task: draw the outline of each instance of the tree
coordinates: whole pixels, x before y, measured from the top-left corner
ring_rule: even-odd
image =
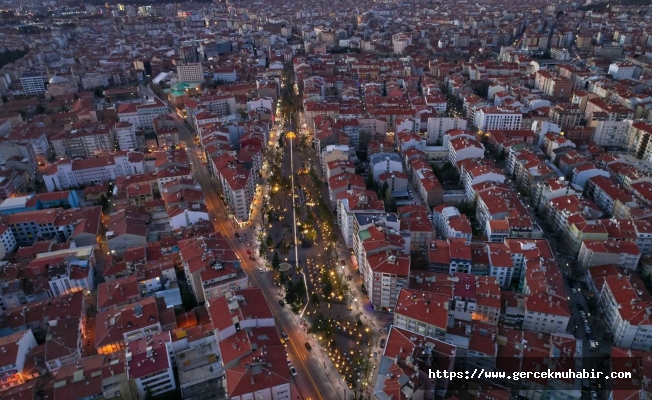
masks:
[[[45,112],[45,108],[41,105],[40,104],[36,106],[36,110],[35,110],[37,115],[44,114]]]
[[[386,200],[389,200],[389,197],[391,197],[389,194],[389,188],[388,183],[386,180],[381,187],[380,189],[379,198]]]
[[[9,101],[6,95],[2,95],[2,97],[1,98],[3,103],[7,103]]]
[[[271,235],[268,235],[266,240],[266,244],[268,248],[272,248],[274,244],[274,243],[273,239]]]
[[[263,258],[266,253],[267,249],[266,244],[261,242],[260,246],[259,247],[259,256]]]
[[[104,96],[104,94],[102,88],[98,87],[96,87],[93,92],[94,92],[94,95],[99,98],[103,98]]]
[[[320,303],[319,297],[314,291],[311,297],[311,303],[314,305],[318,306]]]
[[[197,306],[197,302],[194,296],[190,291],[187,284],[185,285],[181,285],[181,296],[182,304],[184,308],[187,312],[191,310]]]
[[[281,263],[281,261],[278,252],[275,251],[274,254],[272,261],[272,265],[273,269],[277,270],[279,267]]]

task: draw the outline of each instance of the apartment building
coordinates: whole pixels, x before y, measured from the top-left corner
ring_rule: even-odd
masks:
[[[136,130],[141,129],[154,129],[154,119],[170,112],[169,107],[159,99],[155,97],[152,99],[139,104],[129,103],[124,103],[119,105],[117,111],[119,122],[128,122],[132,124]]]
[[[198,239],[186,240],[179,242],[180,253],[184,271],[191,290],[198,302],[208,301],[214,298],[220,297],[230,290],[246,288],[248,284],[247,276],[241,270],[238,257],[223,238],[207,238],[203,237]]]
[[[371,304],[378,310],[391,310],[396,304],[399,293],[403,287],[406,287],[409,279],[410,269],[410,255],[401,252],[388,250],[389,251],[380,252],[373,254],[368,254],[365,262],[367,266],[366,270],[367,274],[363,279],[370,297]]]
[[[483,145],[477,140],[459,136],[451,139],[449,145],[449,153],[448,160],[455,166],[460,161],[471,158],[483,158],[485,149]]]
[[[227,164],[216,168],[218,180],[222,189],[222,195],[231,212],[239,224],[244,224],[248,222],[255,190],[256,182],[256,178],[251,170],[245,169],[241,163],[234,161],[229,161]]]
[[[443,285],[450,285],[443,282],[436,286],[440,289],[429,292],[424,292],[408,289],[402,289],[399,294],[394,312],[394,325],[398,328],[403,329],[429,337],[443,340],[445,335],[448,324],[448,311],[452,293],[449,287],[448,291]]]
[[[356,214],[385,214],[384,202],[378,199],[376,192],[368,190],[350,190],[338,195],[337,202],[337,215],[338,225],[343,236],[345,243],[348,248],[353,248],[354,244],[354,219]]]
[[[504,106],[502,107],[482,107],[476,110],[473,115],[473,124],[479,129],[484,132],[492,130],[516,130],[521,129],[522,112],[514,107],[510,107]]]
[[[524,263],[523,286],[524,301],[523,306],[525,312],[522,328],[525,330],[549,334],[566,332],[571,316],[571,311],[567,301],[567,296],[560,267],[553,261],[543,261],[534,259]]]
[[[446,132],[453,130],[466,130],[467,126],[467,120],[462,118],[440,117],[429,117],[427,123],[427,145],[433,145],[441,143]]]
[[[155,335],[163,332],[161,317],[157,303],[157,298],[153,297],[147,297],[136,303],[132,303],[121,307],[112,307],[99,313],[96,318],[96,330],[95,345],[99,354],[110,354],[124,349],[128,343]],[[168,309],[173,313],[173,309]]]
[[[70,131],[62,131],[58,134],[50,137],[50,141],[55,152],[58,158],[84,159],[105,156],[115,151],[115,131],[112,125],[101,122],[94,122],[87,120],[81,120],[73,125]]]
[[[135,127],[132,123],[128,122],[119,122],[114,125],[115,132],[115,136],[120,150],[131,151],[138,149],[138,145],[136,135]]]
[[[601,267],[596,267],[589,271],[595,286],[601,289],[598,294],[598,306],[602,310],[605,326],[613,335],[613,345],[634,350],[652,351],[652,297],[647,290],[643,281],[635,275],[626,275],[618,272],[604,277],[601,271]]]
[[[636,243],[632,242],[610,240],[608,241],[586,241],[582,242],[577,260],[578,267],[586,269],[587,268],[599,265],[614,264],[633,271],[637,268],[641,253]]]
[[[3,337],[3,342],[0,348],[2,355],[0,358],[0,380],[5,384],[9,386],[14,386],[24,381],[19,375],[23,373],[25,365],[28,361],[27,357],[29,352],[37,346],[37,342],[31,329],[25,329],[11,334],[7,336]]]
[[[129,342],[126,348],[126,367],[128,378],[134,381],[139,394],[142,399],[150,395],[155,396],[172,391],[176,390],[176,385],[171,357],[172,351],[172,340],[169,331],[155,334]]]
[[[345,145],[331,145],[324,147],[320,154],[320,160],[321,170],[322,176],[325,176],[327,166],[329,162],[336,161],[348,161],[350,154],[350,150],[349,146]]]
[[[633,79],[635,74],[636,66],[628,62],[614,62],[609,65],[608,74],[612,75],[613,78],[617,80]]]
[[[137,152],[119,151],[112,155],[90,159],[80,159],[72,160],[66,159],[58,161],[51,166],[44,175],[44,181],[49,192],[78,187],[82,185],[88,185],[97,184],[105,182],[115,182],[118,177],[141,174],[145,171],[145,162],[143,154]]]
[[[82,87],[86,90],[97,88],[108,87],[109,85],[109,78],[107,74],[102,72],[90,72],[85,74],[81,79]]]

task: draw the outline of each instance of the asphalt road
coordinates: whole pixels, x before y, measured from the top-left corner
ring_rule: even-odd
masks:
[[[248,276],[250,283],[261,289],[276,320],[278,329],[287,333],[290,339],[287,347],[290,358],[298,373],[295,381],[300,393],[293,393],[293,398],[310,399],[331,399],[335,396],[334,389],[316,357],[303,345],[306,341],[297,320],[293,317],[288,309],[278,304],[279,297],[271,285],[258,270],[259,264],[250,260],[247,251],[248,247],[234,238],[234,227],[228,219],[224,204],[219,196],[216,183],[210,176],[206,167],[201,160],[201,154],[194,140],[194,135],[176,116],[180,140],[185,144],[189,159],[193,164],[193,174],[196,181],[204,188],[205,202],[216,229],[225,236],[240,258],[242,268]],[[258,213],[260,209],[260,199],[258,195],[254,208],[254,213]],[[247,228],[243,232],[248,231],[251,237],[253,232]]]

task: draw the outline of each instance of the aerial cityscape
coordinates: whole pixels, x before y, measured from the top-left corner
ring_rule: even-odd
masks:
[[[143,399],[244,400],[652,400],[652,3],[648,0],[527,0],[518,2],[454,0],[265,1],[259,0],[126,2],[2,0],[0,14],[0,400]]]

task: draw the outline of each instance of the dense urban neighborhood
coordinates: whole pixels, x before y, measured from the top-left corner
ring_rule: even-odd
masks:
[[[237,400],[652,400],[652,6],[651,2],[634,0],[607,1],[527,0],[523,2],[450,0],[271,1],[107,2],[4,0],[0,12],[0,400],[140,399]]]

